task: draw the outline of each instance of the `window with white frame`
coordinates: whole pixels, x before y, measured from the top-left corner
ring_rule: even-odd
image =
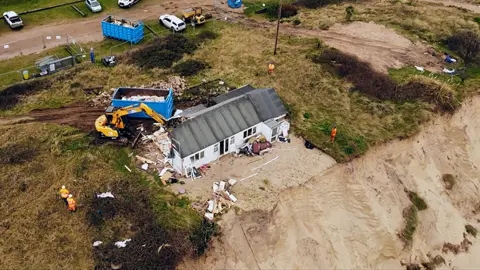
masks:
[[[214,152],[218,152],[218,147],[219,147],[217,143],[215,146],[214,144]]]
[[[256,133],[256,127],[254,127],[249,129],[248,129],[243,132],[243,138],[247,138],[247,137],[251,136]]]
[[[203,151],[196,153],[197,154],[191,156],[190,159],[190,160],[192,163],[197,161],[203,158],[204,156],[204,151]]]
[[[234,144],[235,142],[234,138],[235,139],[236,138],[232,137],[230,139],[230,145]]]

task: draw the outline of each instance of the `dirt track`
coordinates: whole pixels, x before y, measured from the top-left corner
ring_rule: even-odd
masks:
[[[63,125],[67,125],[75,127],[86,132],[91,132],[94,128],[94,121],[104,112],[104,108],[99,108],[76,106],[78,107],[69,107],[54,109],[33,110],[30,114],[24,116],[10,117],[0,117],[0,125],[11,125],[21,123],[37,122],[52,123]]]
[[[83,43],[101,41],[103,38],[101,27],[101,21],[103,17],[97,17],[86,20],[73,20],[65,22],[60,22],[53,24],[49,24],[32,27],[27,26],[20,31],[6,33],[2,33],[0,37],[0,45],[9,44],[10,49],[0,49],[0,59],[5,59],[17,56],[21,53],[26,54],[36,53],[44,50],[41,35],[61,36],[64,37],[68,34],[78,42]],[[193,6],[199,6],[210,7],[212,2],[204,0],[181,0],[177,1],[162,1],[159,3],[146,2],[145,4],[141,2],[132,8],[118,11],[113,14],[135,20],[153,20],[158,19],[158,16],[163,13],[172,13]],[[65,39],[58,40],[53,39],[49,41],[46,39],[47,49],[66,43]]]
[[[439,71],[441,60],[431,56],[426,45],[420,44],[414,44],[404,37],[397,34],[392,30],[380,25],[369,23],[356,22],[348,25],[337,24],[326,31],[305,29],[298,27],[293,27],[285,24],[281,26],[281,34],[286,35],[312,37],[319,38],[328,45],[348,53],[353,54],[366,61],[372,63],[373,67],[379,71],[386,72],[388,68],[397,68],[407,65],[421,65],[432,71]],[[11,45],[11,50],[0,51],[0,59],[13,57],[18,55],[21,50],[23,54],[39,52],[43,50],[42,42],[38,40],[41,34],[53,35],[62,35],[69,34],[78,42],[84,42],[99,41],[103,39],[100,22],[101,18],[78,21],[66,24],[46,25],[18,32],[14,32],[0,37],[0,44],[8,43],[12,41],[19,40]],[[190,6],[201,6],[214,13],[217,17],[228,21],[242,24],[248,27],[263,28],[274,31],[275,23],[257,21],[245,18],[240,10],[229,9],[226,4],[216,3],[213,10],[212,2],[203,0],[192,1],[184,0],[160,4],[149,3],[131,10],[122,11],[117,14],[133,19],[155,19],[158,14],[177,11]],[[49,47],[58,45],[65,41],[50,41]]]

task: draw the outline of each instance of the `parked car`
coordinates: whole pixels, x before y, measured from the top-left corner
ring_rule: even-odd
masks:
[[[140,0],[118,0],[118,3],[119,7],[123,8],[127,8],[130,7],[138,2]]]
[[[161,15],[159,18],[160,24],[161,24],[170,29],[176,32],[183,31],[186,27],[186,25],[184,21],[173,15],[165,14],[166,15]]]
[[[86,5],[88,9],[95,13],[98,12],[102,11],[102,7],[98,1],[96,0],[85,0]]]
[[[6,23],[13,29],[19,28],[23,27],[23,22],[21,18],[13,11],[10,11],[3,13],[3,17]]]

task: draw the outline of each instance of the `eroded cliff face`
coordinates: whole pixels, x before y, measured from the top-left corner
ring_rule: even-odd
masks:
[[[349,163],[336,165],[299,186],[288,188],[282,191],[272,211],[251,211],[237,215],[232,211],[225,215],[220,223],[224,234],[215,241],[205,256],[195,261],[186,261],[182,268],[242,268],[257,269],[285,268],[292,269],[321,268],[325,269],[366,268],[401,268],[400,260],[410,263],[422,263],[439,254],[447,260],[440,268],[465,267],[480,268],[479,244],[475,243],[475,238],[465,233],[465,225],[479,226],[480,210],[479,190],[480,182],[480,97],[475,97],[465,103],[461,109],[452,116],[442,116],[431,122],[415,137],[400,141],[394,141],[371,150],[364,156]],[[412,204],[405,190],[414,191],[427,202],[429,208],[418,212],[418,225],[410,247],[406,248],[399,235],[405,224],[404,209]],[[473,243],[468,252],[462,251],[455,256],[452,252],[442,253],[443,243],[459,244],[466,238]],[[448,189],[442,178],[443,174],[452,174],[456,181],[452,189]]]

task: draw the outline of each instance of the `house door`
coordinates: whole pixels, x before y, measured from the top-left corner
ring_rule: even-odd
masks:
[[[228,152],[229,142],[228,144],[229,140],[228,138],[225,140],[220,142],[220,155],[222,155],[227,152]]]

